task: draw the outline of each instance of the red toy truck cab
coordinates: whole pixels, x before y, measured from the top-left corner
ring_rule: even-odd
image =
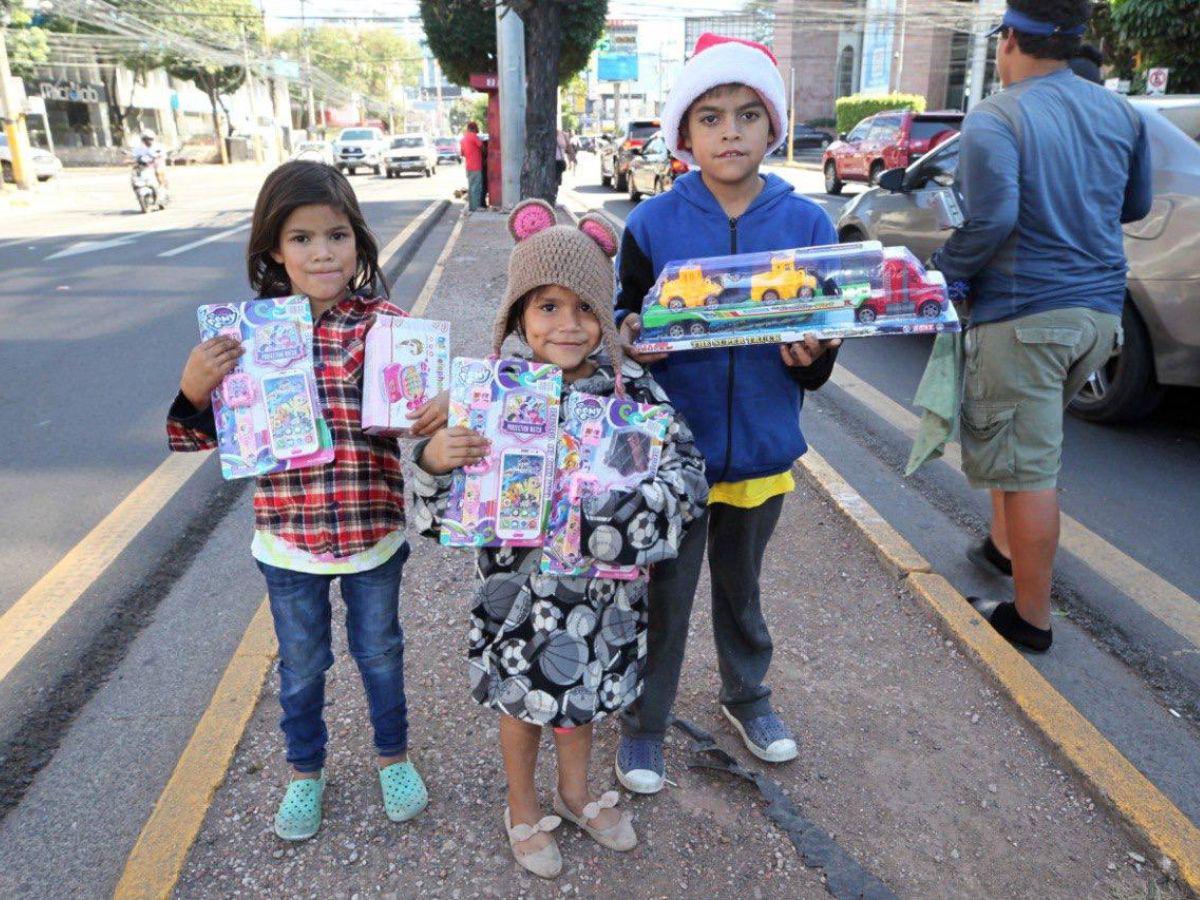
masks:
[[[915,315],[922,318],[935,319],[943,314],[947,300],[944,286],[926,276],[916,262],[903,258],[890,257],[883,260],[883,285],[881,291],[872,291],[871,296],[858,307],[854,316],[859,323],[868,324],[885,315]]]

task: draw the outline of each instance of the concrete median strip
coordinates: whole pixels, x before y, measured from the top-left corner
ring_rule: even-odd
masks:
[[[169,897],[214,796],[220,786],[257,701],[277,650],[268,603],[264,598],[227,667],[209,705],[198,724],[128,858],[113,896],[119,900]]]
[[[819,455],[810,450],[796,465],[803,473],[873,545],[875,552],[934,616],[942,630],[971,658],[988,672],[1027,719],[1099,798],[1108,805],[1139,838],[1170,861],[1181,882],[1200,894],[1200,831],[1010,644],[998,635],[945,578],[929,571],[929,564]]]

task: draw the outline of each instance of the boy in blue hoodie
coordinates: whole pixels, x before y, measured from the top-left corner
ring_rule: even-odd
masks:
[[[797,756],[795,740],[771,707],[765,679],[772,655],[772,641],[760,605],[759,576],[765,549],[780,515],[784,495],[795,487],[790,468],[807,447],[798,422],[805,391],[816,389],[830,377],[839,342],[812,339],[782,346],[755,346],[652,355],[638,354],[630,348],[639,333],[642,301],[666,263],[680,259],[833,244],[837,235],[826,213],[777,176],[758,172],[764,157],[787,139],[786,95],[773,55],[760,44],[707,34],[700,38],[664,109],[661,129],[674,156],[700,168],[676,180],[671,190],[640,205],[628,217],[618,260],[617,313],[628,355],[649,367],[689,424],[705,457],[711,490],[708,511],[688,528],[676,560],[655,566],[649,586],[649,641],[643,697],[623,716],[623,735],[616,761],[617,777],[629,791],[657,793],[665,777],[662,742],[677,691],[693,599],[707,545],[712,588],[713,624],[722,683],[720,706],[751,752],[767,762],[782,762]]]

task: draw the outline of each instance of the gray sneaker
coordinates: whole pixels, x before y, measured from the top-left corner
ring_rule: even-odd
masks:
[[[624,787],[632,792],[642,794],[655,794],[662,789],[665,777],[665,769],[661,740],[655,740],[623,736],[619,745],[615,761],[615,770],[618,780]]]
[[[727,719],[734,725],[750,752],[763,761],[774,763],[789,761],[797,757],[798,753],[796,743],[787,728],[774,712],[769,713],[744,722],[740,720],[723,705],[722,710]]]

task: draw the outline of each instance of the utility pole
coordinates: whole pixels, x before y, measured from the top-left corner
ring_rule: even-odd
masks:
[[[788,127],[788,136],[786,144],[787,152],[787,162],[790,164],[794,162],[794,139],[796,119],[795,114],[795,68],[793,65],[790,69],[790,83]]]
[[[525,137],[525,49],[523,21],[511,8],[505,8],[497,4],[496,9],[498,79],[500,112],[502,185],[501,206],[509,210],[520,201],[520,177],[524,159]]]
[[[446,133],[445,125],[443,101],[442,86],[442,75],[438,61],[434,58],[433,71],[435,83],[436,97],[436,131],[438,135]]]
[[[975,15],[975,20],[972,30],[972,42],[970,72],[970,87],[968,109],[972,108],[984,98],[986,70],[989,42],[987,25],[989,18],[989,12],[985,7],[985,3],[979,0]]]
[[[620,117],[621,81],[613,81],[613,114],[614,136],[619,133],[620,125]]]
[[[25,123],[24,111],[18,107],[15,97],[11,89],[11,75],[6,45],[6,30],[4,23],[0,23],[0,104],[3,108],[0,112],[3,116],[3,129],[12,155],[12,171],[14,179],[19,188],[23,190],[32,190],[34,183],[31,153]]]
[[[300,5],[302,28],[301,32],[304,61],[304,75],[307,105],[308,129],[310,133],[310,138],[315,136],[317,125],[315,104],[312,84],[310,47],[305,14],[305,0],[300,0]]]
[[[906,34],[907,10],[907,0],[901,0],[900,23],[900,35],[899,46],[896,56],[895,77],[895,86],[893,89],[896,93],[901,91],[901,80],[903,69]]]
[[[248,41],[244,23],[239,21],[239,26],[242,42],[244,75],[245,85],[248,94],[251,123],[251,138],[255,159],[258,164],[262,164],[264,159],[260,131],[260,126],[255,95],[255,85],[251,71],[248,47]]]

